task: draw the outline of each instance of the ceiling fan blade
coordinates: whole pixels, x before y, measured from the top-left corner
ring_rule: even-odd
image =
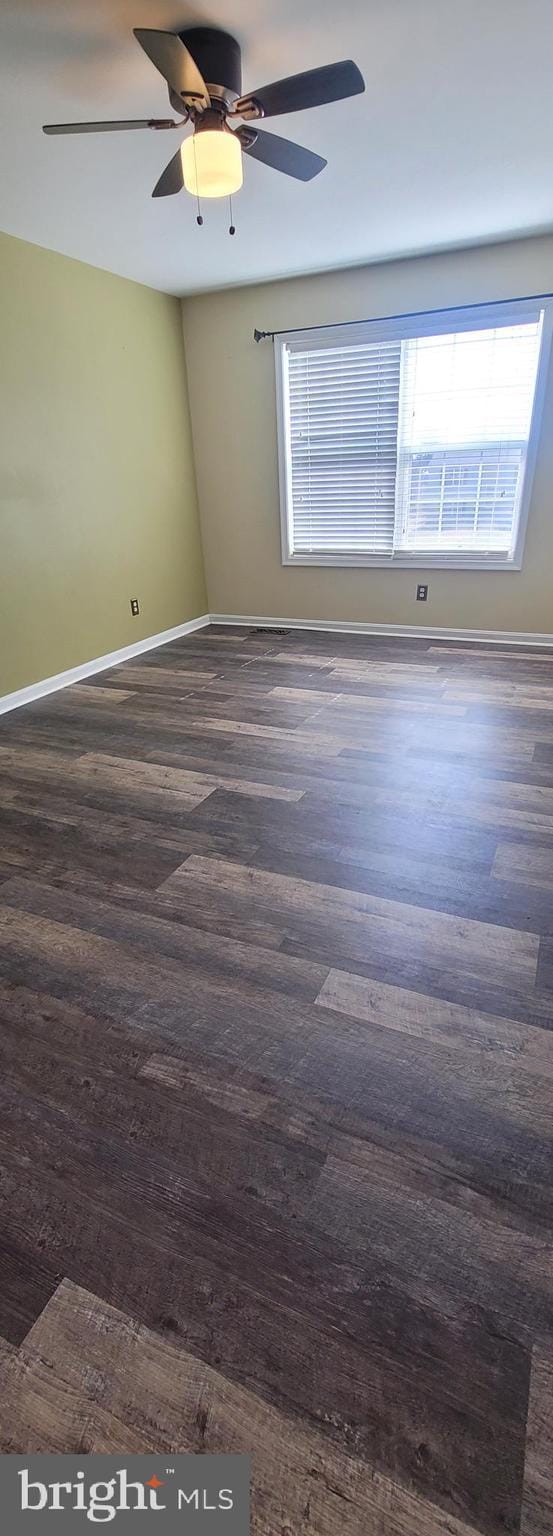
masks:
[[[53,124],[43,125],[43,132],[48,135],[73,134],[121,131],[139,129],[166,129],[181,126],[172,119],[152,119],[148,120],[128,120]]]
[[[263,163],[299,180],[306,182],[312,179],[322,171],[328,163],[325,159],[311,151],[281,136],[244,126],[236,130],[244,152]]]
[[[241,98],[234,105],[234,112],[247,118],[258,115],[271,116],[318,106],[355,95],[364,91],[365,83],[360,71],[353,61],[345,60],[283,79],[272,83]]]
[[[191,54],[176,34],[159,30],[137,28],[133,30],[135,37],[151,61],[159,71],[175,94],[186,101],[190,100],[200,109],[210,106],[210,100],[204,80]]]
[[[179,148],[162,173],[152,193],[153,198],[169,196],[180,192],[184,185],[181,151]]]

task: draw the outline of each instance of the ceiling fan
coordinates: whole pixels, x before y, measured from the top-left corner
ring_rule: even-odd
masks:
[[[242,152],[305,183],[320,173],[327,163],[321,156],[283,137],[259,130],[257,123],[261,119],[321,105],[362,93],[365,88],[362,73],[350,59],[287,77],[242,96],[241,49],[235,38],[221,29],[196,26],[177,33],[137,28],[133,35],[167,83],[172,109],[181,115],[178,122],[171,118],[44,125],[45,134],[121,131],[146,128],[154,130],[179,129],[191,122],[194,132],[186,138],[161,175],[152,193],[155,198],[176,194],[184,188],[198,198],[230,196],[240,188],[243,179]],[[229,119],[244,119],[235,129],[230,126]]]

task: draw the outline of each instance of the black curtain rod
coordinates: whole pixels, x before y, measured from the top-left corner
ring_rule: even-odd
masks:
[[[523,295],[506,299],[483,301],[478,304],[466,304],[458,306],[443,306],[429,310],[422,310],[382,316],[374,316],[369,319],[338,322],[277,330],[264,330],[254,329],[253,336],[256,343],[279,336],[304,332],[338,329],[354,325],[378,323],[391,320],[412,319],[435,314],[456,313],[481,307],[488,308],[527,301],[528,303],[553,299],[553,292]]]

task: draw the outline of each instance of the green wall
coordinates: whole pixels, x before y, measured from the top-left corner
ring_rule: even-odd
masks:
[[[193,462],[179,301],[0,233],[0,696],[205,613],[207,608]],[[128,600],[139,596],[140,617],[132,619]]]

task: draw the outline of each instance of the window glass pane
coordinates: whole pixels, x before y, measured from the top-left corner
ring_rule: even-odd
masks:
[[[400,547],[413,550],[511,553],[516,539],[518,516],[537,371],[541,328],[539,319],[531,323],[409,339],[402,344],[401,404],[398,433],[398,513]]]

